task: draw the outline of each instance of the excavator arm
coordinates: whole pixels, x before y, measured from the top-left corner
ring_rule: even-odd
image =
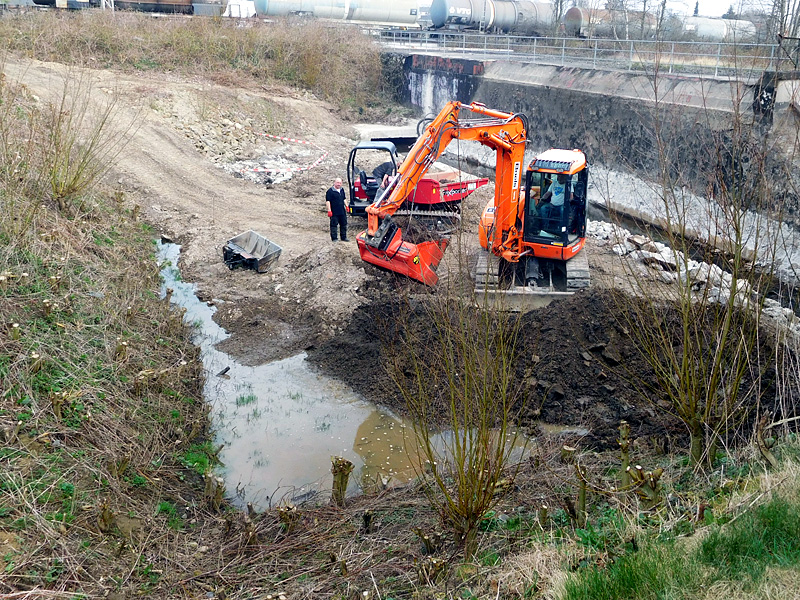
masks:
[[[398,169],[398,175],[383,195],[367,208],[367,230],[358,235],[357,241],[362,259],[383,268],[403,274],[429,285],[434,285],[438,280],[435,270],[441,260],[449,240],[445,238],[415,244],[403,239],[402,231],[390,218],[413,192],[420,180],[445,150],[453,139],[478,141],[496,151],[495,206],[505,214],[519,214],[520,190],[523,175],[522,170],[527,132],[527,119],[522,115],[493,110],[480,103],[465,105],[459,102],[449,102],[420,136]],[[503,246],[505,240],[515,240],[519,237],[513,232],[500,232],[499,236],[493,236],[499,246]],[[472,113],[472,118],[462,118],[463,110]],[[504,253],[514,254],[511,249],[503,248]]]

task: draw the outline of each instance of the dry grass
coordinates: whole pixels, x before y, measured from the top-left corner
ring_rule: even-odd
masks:
[[[198,397],[202,376],[196,349],[189,343],[180,317],[159,299],[159,274],[153,258],[152,230],[137,220],[122,196],[107,202],[95,186],[99,170],[71,190],[69,206],[51,187],[47,149],[53,133],[53,111],[77,112],[77,105],[45,107],[12,82],[1,82],[0,89],[3,110],[0,128],[3,155],[15,158],[2,172],[0,231],[0,434],[4,444],[0,454],[0,528],[3,538],[1,593],[32,589],[92,594],[153,579],[159,560],[146,554],[155,542],[177,545],[186,533],[157,510],[164,502],[179,507],[179,518],[185,523],[200,506],[194,500],[184,500],[186,474],[180,463],[183,449],[202,440],[207,425],[205,408]],[[76,139],[66,152],[76,152],[83,141]]]
[[[719,582],[706,589],[704,595],[700,596],[698,600],[712,600],[723,598],[730,600],[797,600],[800,596],[800,572],[795,569],[784,569],[769,567],[762,580],[755,586],[748,582]]]
[[[634,496],[618,492],[618,456],[578,452],[590,486],[586,529],[576,529],[569,509],[578,489],[574,467],[559,460],[561,444],[580,445],[580,439],[542,438],[534,459],[520,469],[510,494],[482,522],[474,561],[459,562],[456,541],[446,535],[426,554],[416,530],[438,540],[442,522],[416,486],[355,498],[343,510],[327,506],[290,509],[249,515],[205,496],[203,483],[193,464],[203,458],[202,472],[213,463],[212,446],[206,442],[207,409],[201,400],[203,370],[179,315],[160,299],[158,270],[153,260],[153,233],[123,196],[90,182],[60,207],[48,178],[40,149],[47,146],[48,108],[8,81],[0,83],[0,283],[0,525],[0,594],[28,594],[44,597],[208,597],[251,598],[284,593],[289,598],[480,598],[555,597],[568,570],[603,564],[624,553],[639,536],[689,534],[697,529],[698,508],[714,493],[713,514],[721,516],[743,503],[730,499],[737,489],[750,499],[754,483],[740,458],[729,452],[726,468],[698,478],[675,458],[636,450],[633,459],[648,468],[665,467],[664,496],[670,498],[657,511],[640,513]],[[56,57],[57,48],[71,56],[65,45],[49,47],[43,40],[58,41],[56,19],[79,20],[90,16],[39,13],[0,22],[0,30],[13,21],[23,34],[49,21],[53,32],[37,31],[30,43],[40,58]],[[760,589],[764,597],[779,597],[779,582],[797,590],[796,576],[773,570]],[[117,18],[164,29],[179,27],[143,16],[119,14]],[[797,481],[796,465],[772,481]],[[81,61],[102,60],[102,52],[81,53]],[[538,508],[547,504],[549,520],[539,523]],[[371,528],[364,528],[364,512],[372,513]],[[106,31],[107,43],[113,45],[117,31]],[[89,32],[93,45],[104,36]],[[211,21],[195,27],[223,27]],[[734,586],[724,592],[737,597]]]
[[[218,19],[154,18],[145,14],[125,12],[80,11],[76,12],[54,11],[18,13],[0,20],[0,39],[8,50],[41,60],[92,67],[142,71],[158,70],[205,78],[217,83],[241,86],[282,82],[304,88],[343,107],[361,111],[376,103],[380,104],[384,86],[379,50],[376,44],[356,28],[328,27],[317,21],[279,19],[271,23],[253,22],[247,27],[239,27],[234,20]]]

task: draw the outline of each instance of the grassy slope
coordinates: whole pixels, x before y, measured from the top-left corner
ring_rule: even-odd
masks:
[[[740,598],[768,597],[771,578],[797,591],[795,536],[797,478],[791,468],[775,478],[753,479],[757,468],[731,453],[721,470],[699,479],[675,457],[636,456],[636,461],[667,468],[662,484],[672,499],[656,513],[638,513],[635,497],[598,492],[616,486],[618,462],[614,456],[583,455],[593,487],[586,528],[576,529],[563,498],[575,495],[574,470],[558,462],[559,446],[540,446],[538,467],[523,472],[502,507],[483,521],[475,563],[460,564],[449,534],[437,545],[440,523],[416,488],[366,495],[345,508],[290,509],[249,516],[216,503],[213,481],[208,490],[199,475],[213,465],[212,446],[205,439],[207,414],[200,398],[202,369],[178,314],[159,299],[152,230],[137,219],[135,208],[91,179],[68,186],[51,135],[60,122],[22,89],[5,80],[0,89],[0,316],[0,595],[34,589],[43,596],[261,597],[283,593],[292,598],[539,597],[555,594],[578,598],[600,598],[603,590],[619,589],[618,597],[695,597],[710,588]],[[154,21],[141,15],[37,14],[0,20],[0,30],[15,50],[44,59],[60,59],[132,69],[168,68],[230,80],[264,77],[266,70],[356,106],[358,94],[323,86],[328,78],[313,78],[314,66],[297,47],[210,21]],[[690,552],[673,538],[706,526],[695,519],[699,505],[709,505],[707,522],[714,527],[743,512],[741,517]],[[761,512],[745,510],[762,501],[760,489],[776,487],[785,494]],[[415,530],[434,540],[435,554],[425,554]],[[769,531],[773,545],[765,549],[752,534]],[[551,506],[543,529],[538,520],[542,504]],[[787,464],[796,465],[793,447],[786,447]],[[642,582],[653,570],[669,577]],[[698,569],[686,568],[686,557],[697,561]],[[308,40],[321,31],[293,35]],[[566,585],[564,570],[577,571]],[[636,578],[624,569],[635,564]]]

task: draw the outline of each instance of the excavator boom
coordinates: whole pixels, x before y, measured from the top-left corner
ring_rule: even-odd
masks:
[[[412,193],[421,179],[454,139],[476,141],[496,151],[495,204],[515,214],[519,213],[522,171],[528,123],[524,115],[490,109],[479,103],[465,105],[459,102],[449,102],[422,133],[398,169],[398,175],[382,197],[366,208],[368,228],[357,236],[357,242],[362,259],[383,268],[405,275],[428,285],[435,285],[439,279],[436,270],[449,241],[447,237],[417,243],[404,239],[402,229],[392,220],[392,216]],[[505,247],[505,240],[518,240],[514,232],[497,238],[500,252],[513,256],[515,249]]]

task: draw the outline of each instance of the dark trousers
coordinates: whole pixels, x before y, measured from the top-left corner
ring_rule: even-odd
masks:
[[[337,238],[337,223],[339,230],[339,237],[343,240],[347,239],[347,218],[346,214],[334,214],[330,218],[330,229],[331,239],[336,242]]]

